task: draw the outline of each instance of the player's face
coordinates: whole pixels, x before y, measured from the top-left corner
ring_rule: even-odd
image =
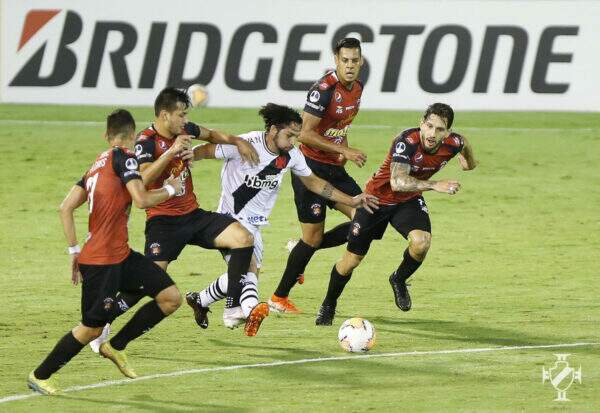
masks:
[[[176,109],[171,112],[165,110],[161,111],[161,115],[160,115],[164,125],[168,130],[172,136],[176,136],[180,134],[183,129],[183,127],[187,121],[187,109],[183,103],[179,102]]]
[[[361,68],[363,64],[363,60],[359,48],[341,48],[335,56],[336,69],[339,80],[345,85],[346,85],[357,80]]]
[[[450,132],[447,128],[446,123],[446,119],[434,114],[430,114],[427,118],[422,120],[420,126],[420,132],[421,142],[426,151],[431,152],[436,151],[443,139],[444,139],[448,136]]]
[[[294,140],[299,136],[301,128],[299,124],[295,123],[292,123],[285,128],[279,130],[275,136],[274,141],[277,148],[280,152],[288,152],[293,148],[294,144]]]

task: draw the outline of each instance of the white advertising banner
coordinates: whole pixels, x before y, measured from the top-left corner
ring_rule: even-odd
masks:
[[[348,36],[361,38],[366,62],[362,75],[365,85],[361,107],[377,109],[420,109],[434,101],[443,101],[460,110],[553,110],[600,111],[600,1],[511,1],[428,0],[420,1],[384,0],[255,0],[251,1],[173,0],[168,1],[132,0],[81,1],[77,0],[1,0],[0,21],[0,98],[3,102],[132,105],[151,105],[157,92],[165,86],[185,87],[196,83],[207,85],[211,107],[255,107],[270,101],[301,107],[311,84],[333,65],[331,48],[336,39]]]

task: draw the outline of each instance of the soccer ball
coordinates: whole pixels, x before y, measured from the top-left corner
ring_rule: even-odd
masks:
[[[191,103],[193,107],[205,106],[208,100],[208,93],[204,86],[197,84],[193,84],[188,87],[187,92]]]
[[[376,333],[373,324],[365,319],[356,317],[344,321],[339,330],[338,335],[340,346],[345,350],[349,352],[365,352],[371,349],[375,345],[376,339]]]

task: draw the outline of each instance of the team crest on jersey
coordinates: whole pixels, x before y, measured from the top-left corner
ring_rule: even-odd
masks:
[[[166,142],[165,142],[162,140],[158,140],[159,145],[161,149],[166,150],[167,150],[167,146]]]
[[[105,311],[110,311],[112,307],[114,302],[113,298],[109,297],[108,297],[103,300],[103,307]]]
[[[155,242],[150,245],[150,253],[153,255],[158,255],[160,254],[161,250],[160,244]]]
[[[339,92],[335,92],[335,99],[337,103],[338,101],[338,103],[342,101],[342,97],[340,93]]]
[[[320,93],[317,91],[315,90],[310,93],[309,100],[314,103],[319,101],[320,97]]]
[[[322,205],[317,203],[311,205],[311,210],[313,215],[316,216],[320,216],[322,212]]]
[[[288,160],[285,156],[278,156],[275,160],[275,166],[279,169],[283,169],[287,166]]]
[[[360,232],[361,227],[359,223],[353,223],[352,226],[352,233],[354,236],[358,236]]]
[[[415,162],[419,163],[423,161],[423,154],[419,152],[420,153],[415,154],[414,159],[413,157],[414,162]]]

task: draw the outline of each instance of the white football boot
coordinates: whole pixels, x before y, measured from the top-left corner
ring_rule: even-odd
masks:
[[[230,329],[236,328],[240,325],[245,323],[246,317],[245,317],[241,306],[230,308],[224,308],[223,315],[223,320],[224,326]]]

